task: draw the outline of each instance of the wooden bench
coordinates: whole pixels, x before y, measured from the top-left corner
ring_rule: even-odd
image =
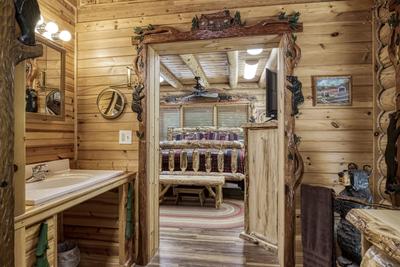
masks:
[[[160,175],[160,192],[159,197],[161,202],[165,195],[171,186],[185,185],[190,186],[204,186],[215,200],[215,207],[219,208],[222,203],[223,199],[222,187],[225,183],[225,179],[224,176],[216,176],[194,175]],[[215,188],[215,191],[212,189]]]
[[[173,192],[176,197],[176,201],[175,204],[178,205],[180,200],[182,199],[182,195],[197,195],[199,199],[201,207],[202,206],[204,206],[205,199],[204,188],[185,188],[177,187],[173,189]]]

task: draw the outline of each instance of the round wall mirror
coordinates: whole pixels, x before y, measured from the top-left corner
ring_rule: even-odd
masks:
[[[99,111],[104,118],[109,119],[114,119],[120,116],[123,112],[125,108],[126,102],[125,96],[119,91],[115,89],[104,89],[99,95],[97,99],[97,106]]]

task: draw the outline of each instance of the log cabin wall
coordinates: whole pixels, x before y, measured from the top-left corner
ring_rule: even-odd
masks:
[[[387,137],[386,132],[389,121],[388,115],[396,109],[396,92],[395,69],[389,57],[388,51],[388,47],[391,29],[387,22],[390,15],[388,8],[384,5],[389,1],[383,0],[376,0],[377,5],[374,14],[373,22],[374,46],[374,66],[376,73],[374,91],[375,96],[374,107],[374,130],[375,134],[374,155],[374,176],[375,178],[373,188],[376,201],[382,201],[389,198],[384,192],[385,190],[386,174],[386,165],[384,155],[387,142]]]
[[[337,184],[337,172],[347,168],[347,163],[368,164],[373,165],[373,101],[371,8],[373,0],[345,0],[341,1],[301,0],[254,0],[238,1],[209,0],[189,1],[184,0],[170,1],[91,1],[81,0],[78,12],[77,36],[78,40],[78,134],[79,138],[78,159],[80,168],[107,168],[137,170],[137,154],[138,142],[135,136],[133,145],[127,146],[118,145],[118,130],[123,129],[137,130],[138,126],[136,119],[130,108],[117,120],[107,121],[101,117],[96,108],[96,97],[108,85],[125,83],[126,79],[126,66],[133,64],[135,50],[131,43],[134,27],[149,25],[167,25],[186,30],[190,29],[192,18],[197,14],[219,11],[224,8],[240,11],[243,19],[249,24],[269,16],[275,16],[281,11],[301,11],[301,20],[304,24],[304,32],[298,35],[298,43],[302,49],[303,55],[300,65],[295,72],[303,83],[303,89],[306,99],[297,118],[297,131],[302,139],[300,149],[306,163],[304,183],[331,185]],[[313,107],[312,100],[311,75],[353,75],[353,105],[330,108]],[[122,90],[131,100],[129,90]]]
[[[70,42],[56,42],[66,49],[65,110],[65,121],[46,121],[31,119],[27,119],[26,128],[26,160],[27,164],[46,161],[69,158],[74,159],[75,122],[74,109],[75,79],[74,80],[75,70],[75,40],[74,35],[75,29],[75,8],[68,1],[62,0],[38,0],[41,12],[46,22],[53,21],[57,23],[61,30],[67,30],[71,33],[73,37]]]

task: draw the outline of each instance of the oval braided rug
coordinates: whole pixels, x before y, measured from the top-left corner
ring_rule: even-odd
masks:
[[[244,221],[244,214],[243,201],[237,200],[225,200],[220,209],[217,209],[208,202],[206,206],[201,207],[198,202],[190,202],[188,201],[182,202],[178,205],[170,204],[160,204],[160,226],[168,228],[191,228],[214,229],[227,229],[243,227]]]

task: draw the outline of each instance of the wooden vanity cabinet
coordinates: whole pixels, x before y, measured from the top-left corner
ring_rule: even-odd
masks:
[[[16,267],[33,267],[36,261],[36,248],[38,243],[40,226],[44,222],[48,224],[48,244],[47,257],[51,267],[57,267],[57,244],[65,240],[73,240],[79,245],[81,262],[78,266],[103,266],[107,267],[132,266],[137,258],[138,216],[138,206],[137,179],[132,179],[135,174],[125,174],[115,183],[110,183],[94,189],[87,189],[57,200],[53,203],[47,203],[40,206],[27,207],[25,214],[15,218],[15,251]],[[132,187],[132,239],[127,239],[125,235],[127,214],[126,209],[129,183]]]
[[[241,236],[243,238],[261,245],[267,249],[277,253],[278,245],[278,130],[276,122],[269,122],[271,123],[247,124],[243,126],[245,134],[246,171],[245,186],[245,224],[244,231]]]

